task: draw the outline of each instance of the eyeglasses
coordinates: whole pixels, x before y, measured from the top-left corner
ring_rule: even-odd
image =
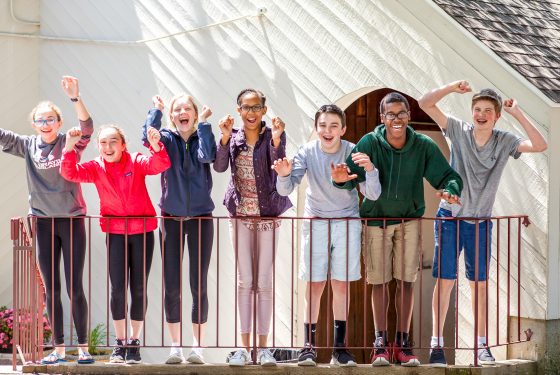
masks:
[[[382,115],[388,120],[393,120],[396,118],[403,120],[409,117],[409,115],[407,111],[402,111],[396,114],[390,112]]]
[[[34,124],[39,127],[43,126],[46,124],[50,126],[54,125],[54,124],[59,120],[53,117],[50,117],[46,119],[37,119],[33,120]]]
[[[259,112],[263,110],[264,106],[260,105],[249,106],[247,105],[241,105],[240,108],[242,112],[246,113],[250,111],[255,112],[253,113]]]

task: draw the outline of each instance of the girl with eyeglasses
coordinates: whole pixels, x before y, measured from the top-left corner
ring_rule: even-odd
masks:
[[[237,261],[238,277],[238,307],[240,319],[240,331],[243,348],[237,350],[229,360],[230,366],[243,366],[250,361],[249,354],[250,333],[252,329],[253,290],[256,290],[256,313],[258,344],[257,361],[264,366],[275,366],[276,361],[267,347],[267,343],[273,307],[272,268],[278,240],[280,220],[274,218],[285,212],[292,205],[287,197],[280,196],[276,190],[277,175],[271,168],[274,161],[285,157],[286,136],[284,130],[286,124],[278,117],[274,117],[269,128],[262,119],[268,110],[265,105],[266,97],[262,92],[254,89],[245,89],[240,92],[237,98],[237,111],[242,121],[242,127],[233,129],[234,119],[230,114],[220,120],[221,138],[217,146],[217,153],[213,168],[218,172],[224,172],[231,166],[231,178],[225,194],[224,203],[230,215],[230,231]],[[256,219],[263,216],[267,219]]]
[[[88,308],[82,282],[82,278],[86,251],[86,240],[85,225],[83,217],[86,213],[86,206],[79,184],[65,180],[60,174],[59,170],[66,134],[59,132],[63,122],[61,111],[55,104],[49,101],[42,101],[30,113],[31,124],[37,135],[20,135],[8,130],[0,129],[0,145],[5,152],[25,159],[30,208],[29,214],[35,222],[35,231],[38,251],[37,258],[45,287],[47,312],[53,333],[54,351],[41,360],[43,364],[53,364],[65,361],[63,310],[61,299],[60,261],[63,260],[67,294],[72,302],[72,313],[78,341],[79,363],[92,363],[93,359],[87,350],[88,335],[87,330]],[[76,145],[77,158],[80,157],[90,140],[93,129],[93,123],[81,97],[77,78],[64,76],[61,82],[63,90],[73,103],[79,121],[81,136]]]
[[[165,292],[164,300],[167,325],[173,346],[165,364],[176,364],[186,362],[203,365],[204,361],[201,345],[203,339],[208,313],[207,278],[213,245],[214,225],[211,215],[215,207],[211,197],[212,181],[210,166],[216,155],[216,142],[211,126],[206,120],[213,113],[209,107],[203,106],[200,115],[196,104],[192,96],[182,93],[172,98],[169,105],[169,127],[160,130],[164,101],[159,95],[153,97],[154,108],[149,111],[143,130],[143,140],[146,145],[148,129],[155,128],[161,131],[161,140],[167,149],[171,162],[171,168],[162,173],[161,178],[162,196],[160,202],[161,214],[164,218],[160,233]],[[185,235],[188,248],[189,279],[192,298],[191,316],[193,339],[193,348],[185,360],[181,347],[181,274]]]

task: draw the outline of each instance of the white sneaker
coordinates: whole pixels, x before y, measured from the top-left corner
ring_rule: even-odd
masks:
[[[192,364],[205,364],[204,359],[202,353],[202,349],[200,348],[193,348],[189,354],[186,361]]]
[[[180,364],[185,362],[185,359],[181,348],[172,348],[170,353],[168,357],[165,362],[165,364]]]
[[[276,360],[268,348],[262,348],[264,349],[259,349],[257,357],[257,362],[262,366],[276,366]]]
[[[250,363],[250,356],[246,349],[242,348],[243,349],[238,349],[229,360],[229,365],[232,366],[246,366],[244,365]]]

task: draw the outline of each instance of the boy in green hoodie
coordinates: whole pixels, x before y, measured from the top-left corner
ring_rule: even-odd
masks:
[[[372,304],[376,338],[372,355],[372,366],[390,365],[387,329],[388,283],[394,278],[398,280],[395,299],[397,306],[397,322],[396,343],[393,353],[394,361],[404,366],[417,366],[421,363],[413,353],[408,339],[414,299],[413,291],[419,267],[419,221],[411,218],[421,218],[425,210],[423,179],[427,179],[434,188],[444,190],[437,195],[452,203],[457,203],[462,189],[462,179],[450,166],[436,144],[429,137],[415,132],[408,124],[410,116],[410,107],[406,98],[397,92],[388,93],[381,101],[380,109],[382,124],[366,135],[358,143],[345,164],[338,164],[332,173],[333,182],[338,188],[351,189],[365,180],[365,171],[353,154],[360,152],[368,155],[378,170],[382,189],[380,197],[374,202],[365,198],[360,209],[360,216],[364,218],[395,218],[395,220],[368,220],[364,233],[365,241],[363,250],[366,260],[367,282],[373,284]]]

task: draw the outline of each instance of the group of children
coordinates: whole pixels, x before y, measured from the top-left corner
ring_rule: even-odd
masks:
[[[372,355],[373,366],[389,365],[393,361],[404,366],[419,366],[408,339],[413,307],[413,292],[419,264],[419,221],[425,211],[423,178],[438,190],[442,200],[437,217],[464,217],[472,220],[436,220],[434,231],[436,238],[433,273],[437,280],[433,298],[433,331],[430,364],[446,366],[442,333],[451,292],[457,277],[456,252],[465,248],[466,272],[473,290],[478,287],[479,345],[479,361],[484,364],[495,362],[484,336],[486,293],[486,268],[490,257],[492,208],[500,177],[509,156],[546,150],[547,142],[511,98],[504,102],[494,90],[486,89],[472,96],[473,123],[468,123],[443,113],[436,104],[447,94],[472,91],[467,81],[457,81],[424,95],[418,102],[452,141],[451,166],[433,141],[409,127],[410,107],[405,97],[393,91],[380,101],[381,124],[355,145],[342,139],[346,129],[345,113],[335,105],[324,105],[316,112],[314,125],[318,138],[302,146],[292,160],[286,157],[285,122],[274,116],[269,126],[262,120],[267,111],[265,94],[255,89],[245,89],[237,96],[237,109],[243,126],[234,129],[234,119],[230,114],[219,120],[220,137],[216,140],[207,119],[213,112],[205,105],[200,111],[191,95],[179,94],[169,102],[169,127],[162,128],[164,101],[156,95],[143,128],[143,144],[149,148],[149,156],[128,152],[123,130],[113,124],[101,126],[97,138],[99,157],[80,164],[80,156],[92,137],[93,123],[81,97],[77,78],[64,76],[61,87],[73,103],[81,125],[59,134],[63,119],[59,109],[51,102],[40,102],[30,115],[37,136],[22,136],[0,128],[0,146],[7,152],[26,159],[31,214],[36,218],[38,261],[46,289],[48,315],[53,329],[54,351],[42,360],[46,365],[65,361],[59,264],[62,257],[78,340],[79,363],[94,362],[87,350],[87,304],[82,283],[85,254],[85,204],[79,183],[95,183],[100,199],[101,227],[106,236],[111,295],[110,305],[116,339],[110,362],[140,363],[140,339],[147,305],[146,289],[155,244],[156,214],[145,185],[145,176],[161,174],[161,217],[159,236],[164,277],[165,314],[172,347],[166,363],[204,363],[201,347],[208,315],[207,278],[214,237],[211,164],[216,172],[232,171],[223,202],[230,215],[230,232],[237,265],[237,296],[242,347],[229,358],[230,366],[243,366],[250,362],[250,336],[255,319],[258,347],[257,362],[266,367],[277,363],[267,346],[273,307],[273,268],[282,214],[292,206],[288,197],[307,173],[308,181],[303,225],[299,277],[306,282],[303,348],[299,351],[298,365],[315,366],[317,362],[315,347],[320,301],[329,273],[333,292],[334,344],[331,364],[341,366],[356,366],[356,360],[346,348],[346,323],[350,301],[349,282],[361,279],[361,251],[364,256],[367,282],[372,285],[372,304],[376,338]],[[185,240],[187,244],[192,307],[193,348],[185,359],[181,347],[181,268]],[[394,344],[390,344],[387,330],[388,284],[396,278],[397,328]],[[503,108],[520,123],[527,133],[527,140],[494,128]],[[360,207],[357,186],[365,197]],[[127,309],[130,315],[130,330],[126,326]]]

